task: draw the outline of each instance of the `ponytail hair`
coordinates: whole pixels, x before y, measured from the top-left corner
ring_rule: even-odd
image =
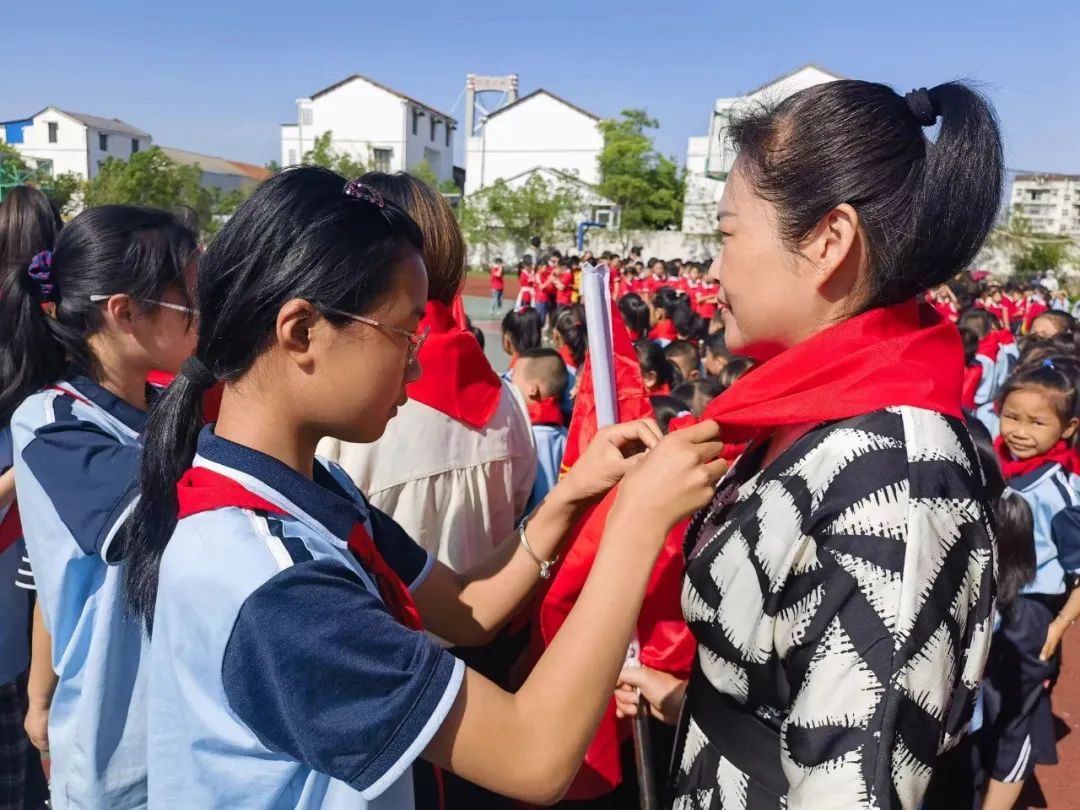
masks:
[[[985,98],[964,83],[952,82],[899,95],[886,85],[852,80],[824,83],[795,93],[773,108],[752,110],[734,123],[729,132],[739,154],[735,165],[758,195],[775,206],[780,234],[794,251],[830,211],[844,202],[855,208],[869,251],[868,291],[862,310],[897,304],[952,278],[973,260],[998,216],[1004,169],[1000,134],[994,111]],[[940,121],[940,131],[932,143],[923,132]]]
[[[2,280],[0,290],[0,424],[6,424],[17,406],[32,393],[60,379],[70,369],[97,379],[100,368],[88,341],[104,324],[99,296],[127,294],[141,307],[152,310],[166,288],[174,287],[189,303],[184,275],[197,253],[194,237],[173,214],[159,209],[133,206],[104,206],[83,211],[62,230],[52,253],[45,251],[32,258],[28,266],[12,267]]]
[[[575,367],[580,369],[583,365],[588,346],[588,342],[584,307],[580,304],[574,304],[561,309],[555,321],[555,328],[562,340],[563,344],[568,347],[573,358]]]
[[[650,330],[650,310],[648,305],[641,296],[636,293],[630,292],[620,298],[617,305],[624,322],[633,340],[646,338]]]
[[[152,630],[160,561],[177,523],[176,484],[194,459],[198,434],[202,428],[202,396],[216,381],[234,382],[246,374],[271,341],[279,309],[291,299],[308,299],[332,325],[345,325],[351,321],[333,310],[362,314],[372,309],[393,284],[393,267],[408,253],[422,254],[423,241],[416,222],[374,188],[318,167],[298,167],[282,171],[264,182],[238,210],[215,238],[200,261],[197,283],[200,326],[195,354],[185,362],[178,377],[152,406],[145,430],[140,479],[141,495],[118,540],[127,563],[127,595],[130,609]]]

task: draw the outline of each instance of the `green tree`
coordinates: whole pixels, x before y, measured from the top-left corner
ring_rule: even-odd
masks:
[[[994,230],[988,240],[991,249],[1002,251],[1008,256],[1015,275],[1021,280],[1026,281],[1051,275],[1067,263],[1072,242],[1064,236],[1036,232],[1018,204],[1010,212],[1004,225]]]
[[[674,160],[656,152],[653,137],[647,132],[658,127],[658,120],[649,117],[644,109],[623,110],[620,119],[608,119],[599,123],[605,142],[599,158],[600,177],[599,193],[621,205],[621,228],[629,230],[645,229],[656,230],[679,226],[682,220],[685,181]]]
[[[0,186],[0,198],[8,185],[25,184],[39,188],[55,203],[62,213],[69,214],[78,206],[83,181],[79,175],[69,172],[53,177],[48,169],[42,166],[31,166],[14,146],[0,141]]]
[[[439,182],[436,174],[427,160],[423,160],[412,168],[408,170],[409,174],[425,183],[433,189],[437,189]]]
[[[460,195],[463,193],[463,189],[452,179],[448,179],[439,184],[438,189],[442,194],[453,194]]]
[[[533,174],[525,183],[513,189],[500,179],[490,186],[464,199],[459,207],[458,216],[466,239],[470,244],[483,245],[487,251],[493,244],[509,241],[518,247],[524,248],[532,237],[539,236],[546,244],[571,236],[574,232],[576,216],[580,213],[583,203],[578,191],[570,184],[550,183],[538,174]]]
[[[302,164],[317,166],[330,169],[349,179],[358,177],[365,173],[366,169],[362,163],[349,155],[339,153],[332,147],[332,132],[328,130],[316,138],[312,149],[303,155]]]
[[[278,173],[281,169],[280,164],[276,160],[272,160],[265,164],[265,168],[272,174]]]
[[[84,205],[88,207],[110,204],[133,204],[154,206],[168,209],[180,205],[190,206],[199,214],[200,222],[209,223],[213,212],[213,193],[201,186],[202,173],[198,166],[179,165],[157,147],[135,153],[127,162],[110,157],[102,165],[96,177],[85,184]]]

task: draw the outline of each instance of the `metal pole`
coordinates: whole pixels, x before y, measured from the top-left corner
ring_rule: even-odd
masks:
[[[616,386],[614,370],[613,330],[609,279],[610,272],[607,265],[593,266],[587,263],[582,266],[582,290],[588,328],[588,345],[594,392],[598,427],[614,424],[618,419]],[[632,725],[635,762],[639,788],[639,801],[642,810],[659,810],[659,801],[652,766],[651,736],[648,721],[648,708],[639,697],[639,710]],[[639,666],[640,642],[635,631],[626,659],[626,666]]]

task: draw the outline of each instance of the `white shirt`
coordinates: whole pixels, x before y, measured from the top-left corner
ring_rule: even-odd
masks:
[[[339,464],[376,507],[393,518],[419,545],[456,572],[467,570],[513,533],[528,503],[537,468],[536,447],[524,404],[515,388],[506,382],[495,414],[486,426],[476,430],[424,404],[410,400],[388,424],[386,432],[376,443],[354,444],[326,437],[320,444],[317,453]]]

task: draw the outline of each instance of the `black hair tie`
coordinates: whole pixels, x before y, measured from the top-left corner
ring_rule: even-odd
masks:
[[[931,98],[930,93],[926,88],[918,88],[905,95],[905,100],[911,112],[922,127],[933,126],[937,121],[938,113]]]
[[[203,361],[193,355],[184,361],[180,370],[180,375],[186,379],[193,385],[200,389],[209,389],[217,382],[217,378]]]

